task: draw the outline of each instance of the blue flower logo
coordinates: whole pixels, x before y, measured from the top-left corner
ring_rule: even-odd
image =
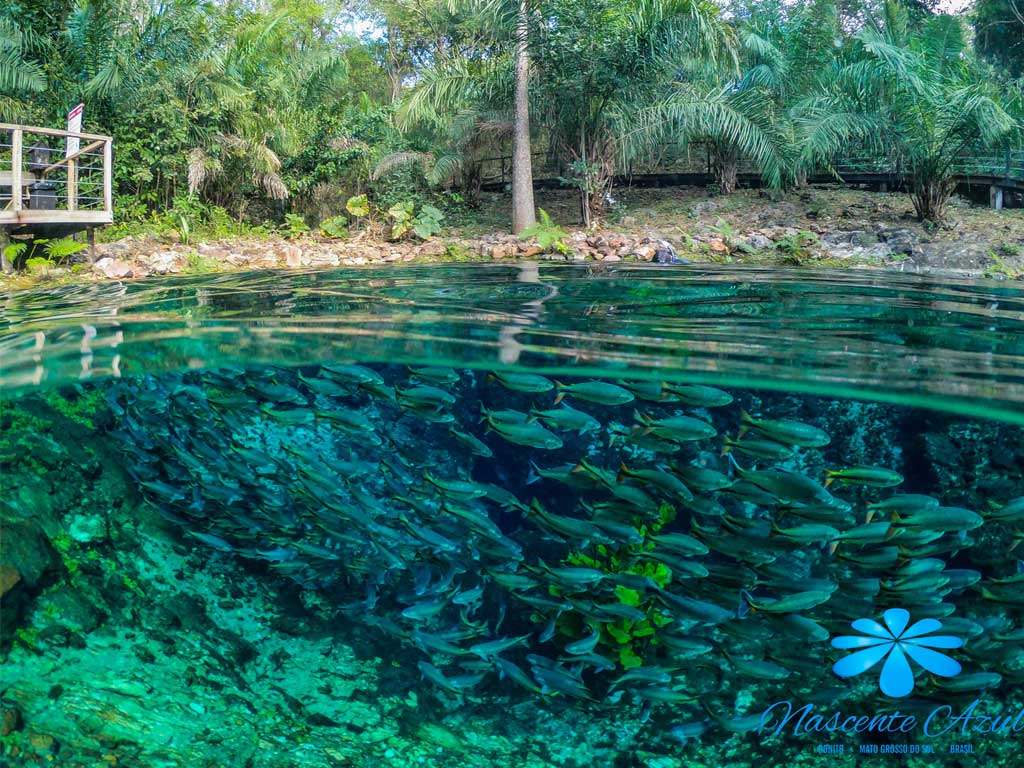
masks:
[[[951,635],[931,635],[942,627],[941,622],[931,618],[923,619],[908,627],[910,616],[909,611],[899,608],[891,608],[883,614],[885,627],[872,619],[862,618],[852,622],[852,628],[863,634],[838,636],[830,642],[833,647],[839,649],[861,649],[837,662],[832,670],[841,677],[853,677],[866,671],[882,660],[886,660],[881,672],[879,685],[882,692],[891,697],[905,697],[914,689],[914,673],[907,658],[908,656],[929,672],[942,677],[954,677],[962,671],[961,665],[951,657],[930,648],[953,649],[962,647],[962,640]]]

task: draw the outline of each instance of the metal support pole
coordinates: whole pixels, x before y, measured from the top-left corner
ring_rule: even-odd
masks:
[[[1002,187],[998,185],[990,185],[990,207],[995,210],[1002,210],[1004,199],[1004,192]]]

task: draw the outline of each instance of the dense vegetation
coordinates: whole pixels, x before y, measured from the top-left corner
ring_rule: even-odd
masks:
[[[579,190],[581,220],[588,224],[602,215],[617,167],[655,161],[666,152],[699,151],[712,159],[719,193],[732,191],[740,162],[751,162],[772,187],[798,186],[811,171],[827,171],[842,154],[869,153],[899,163],[921,220],[941,220],[957,155],[966,151],[990,151],[1020,139],[1023,26],[1019,0],[984,0],[968,15],[944,16],[929,4],[855,0],[730,0],[723,6],[707,0],[327,0],[14,0],[0,6],[0,120],[58,126],[69,107],[86,102],[86,130],[111,133],[116,139],[117,212],[121,220],[143,220],[153,215],[246,222],[343,228],[357,194],[356,211],[397,209],[409,219],[473,205],[480,192],[485,158],[511,155],[516,232],[534,224],[530,156],[541,152],[557,161],[564,183]]]

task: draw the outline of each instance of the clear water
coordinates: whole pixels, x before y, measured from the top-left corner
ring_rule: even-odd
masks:
[[[1015,547],[1024,529],[1024,294],[1003,282],[950,283],[890,273],[467,265],[458,267],[211,276],[7,295],[0,315],[2,524],[0,568],[4,764],[294,766],[648,766],[814,764],[1015,764],[1024,727],[1018,683],[1024,674],[1023,580]],[[907,643],[855,676],[857,642],[833,639],[873,631],[861,618],[897,627],[903,609],[953,662],[911,649],[906,672],[897,660]],[[894,715],[903,717],[843,731],[845,717]],[[778,727],[783,703],[809,713]],[[995,733],[974,730],[983,715],[1004,719]]]

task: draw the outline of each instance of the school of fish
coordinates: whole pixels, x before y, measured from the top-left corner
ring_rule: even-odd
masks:
[[[236,557],[330,597],[347,620],[372,627],[410,653],[404,660],[441,699],[483,694],[497,686],[599,707],[637,703],[644,712],[669,718],[683,741],[718,727],[732,733],[756,728],[755,717],[733,711],[736,685],[758,682],[770,692],[808,687],[823,701],[840,700],[857,683],[827,677],[836,655],[826,641],[853,621],[897,605],[963,638],[973,672],[928,684],[966,695],[1024,676],[1024,567],[1006,568],[1024,534],[1024,498],[992,500],[987,509],[969,510],[919,492],[903,492],[904,477],[888,467],[825,465],[831,436],[811,422],[742,410],[731,394],[715,387],[647,380],[561,380],[525,371],[335,364],[298,368],[259,366],[125,379],[109,387],[119,442],[143,500],[198,547]],[[992,532],[985,548],[975,546],[982,531]]]

